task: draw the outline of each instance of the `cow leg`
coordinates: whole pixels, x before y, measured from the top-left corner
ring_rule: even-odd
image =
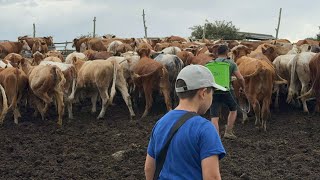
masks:
[[[166,88],[168,87],[164,84],[166,83],[162,81],[164,80],[161,80],[160,85],[160,90],[162,93],[164,97],[165,102],[167,110],[168,111],[170,111],[172,108],[170,95],[170,91],[168,90],[171,88]]]
[[[95,93],[94,91],[91,97],[91,99],[92,107],[91,112],[94,113],[96,112],[96,106],[97,102],[98,92],[95,91]]]
[[[260,104],[258,100],[254,100],[253,104],[252,102],[252,107],[254,111],[256,120],[255,119],[255,124],[258,128],[259,127],[261,123],[260,119],[261,115],[260,116],[261,110]]]
[[[268,120],[270,116],[270,111],[269,109],[270,105],[270,101],[269,103],[270,98],[266,97],[267,98],[264,98],[262,106],[261,114],[262,120],[261,128],[265,131],[266,131],[266,127],[267,121]]]
[[[67,102],[66,100],[68,111],[68,118],[70,119],[74,119],[72,110],[73,104],[72,100],[68,100]]]
[[[13,112],[14,118],[14,123],[17,124],[18,124],[18,122],[19,114],[21,116],[19,111],[17,107],[15,107]]]
[[[309,113],[309,112],[306,101],[307,99],[308,98],[305,97],[301,98],[301,100],[303,105],[303,109],[304,113]],[[303,84],[301,91],[300,95],[301,94],[302,95],[306,93],[307,92],[306,88],[308,87],[304,85]]]
[[[135,115],[134,111],[133,110],[132,105],[131,98],[128,92],[128,90],[126,86],[126,82],[125,81],[121,81],[121,77],[120,79],[117,79],[116,85],[117,89],[121,92],[123,99],[125,102],[129,110],[130,114],[130,118],[134,117]]]
[[[151,86],[150,87],[145,83],[144,85],[143,83],[143,87],[145,96],[145,102],[146,100],[145,106],[145,110],[141,118],[145,118],[143,117],[147,116],[148,113],[152,105],[153,101],[152,92],[152,88],[150,88]]]
[[[100,96],[101,96],[102,102],[102,107],[98,117],[96,118],[99,119],[100,119],[104,117],[106,109],[109,104],[108,103],[109,98],[108,89],[100,88],[98,88]]]
[[[278,84],[274,86],[276,92],[275,103],[275,109],[279,109],[279,94],[280,88]]]
[[[248,117],[247,113],[243,112],[242,113],[242,118],[243,116],[242,121],[243,124],[247,122],[245,121],[248,121]]]
[[[58,125],[62,126],[62,119],[64,112],[64,108],[63,95],[62,91],[58,89],[59,90],[55,90],[55,95],[57,107],[58,113]]]

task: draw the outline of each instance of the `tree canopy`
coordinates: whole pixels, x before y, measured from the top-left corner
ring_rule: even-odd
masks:
[[[210,39],[221,39],[230,40],[239,39],[243,39],[243,37],[242,36],[238,34],[239,30],[236,26],[232,24],[232,21],[228,22],[224,21],[218,21],[210,22],[207,20],[206,19],[205,28],[205,38]],[[190,27],[191,31],[192,29],[191,38],[199,39],[202,39],[203,37],[203,25],[196,25],[192,27]]]

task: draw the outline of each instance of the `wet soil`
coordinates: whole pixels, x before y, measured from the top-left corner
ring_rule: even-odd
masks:
[[[15,125],[10,114],[6,119],[4,125],[0,127],[0,179],[144,179],[144,163],[149,136],[154,124],[165,112],[161,106],[160,109],[154,108],[152,113],[146,118],[140,120],[130,121],[128,111],[123,102],[118,100],[114,106],[108,108],[105,119],[97,120],[97,113],[91,115],[89,104],[82,105],[82,109],[74,108],[75,120],[69,121],[65,117],[63,126],[59,128],[56,123],[56,117],[54,111],[50,112],[49,118],[43,121],[38,118],[33,118],[30,110],[22,110],[22,118],[19,125]],[[228,155],[220,163],[222,179],[320,179],[320,116],[306,115],[299,110],[286,107],[281,107],[280,112],[272,111],[272,118],[268,123],[268,132],[261,132],[255,128],[253,119],[246,124],[241,124],[241,117],[237,120],[235,132],[239,139],[233,140],[222,139]],[[113,154],[120,151],[120,156],[114,159]],[[226,121],[220,120],[221,128],[225,125]],[[138,112],[138,118],[143,112]]]

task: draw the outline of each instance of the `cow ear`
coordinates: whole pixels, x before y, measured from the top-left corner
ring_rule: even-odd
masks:
[[[311,49],[311,45],[308,46],[308,51],[312,50]]]
[[[76,63],[77,62],[77,58],[75,57],[73,57],[72,60],[73,63]]]

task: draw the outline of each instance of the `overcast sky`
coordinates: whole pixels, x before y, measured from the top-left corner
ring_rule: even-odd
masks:
[[[16,40],[18,36],[27,35],[32,35],[32,23],[36,22],[36,36],[53,36],[55,42],[70,41],[74,38],[82,34],[86,34],[93,31],[93,17],[96,16],[96,33],[99,35],[110,34],[114,34],[120,37],[143,37],[144,33],[142,17],[142,9],[145,9],[148,32],[148,37],[163,37],[173,35],[177,35],[185,37],[189,37],[191,33],[190,27],[194,25],[204,24],[206,18],[211,22],[218,20],[232,21],[234,25],[242,31],[275,35],[275,29],[277,25],[280,6],[282,9],[282,17],[279,35],[279,38],[286,38],[292,41],[315,36],[319,31],[319,14],[320,1],[308,0],[270,0],[266,1],[256,0],[152,0],[0,0],[0,10],[1,14],[0,19],[1,24],[0,29],[0,40]]]

